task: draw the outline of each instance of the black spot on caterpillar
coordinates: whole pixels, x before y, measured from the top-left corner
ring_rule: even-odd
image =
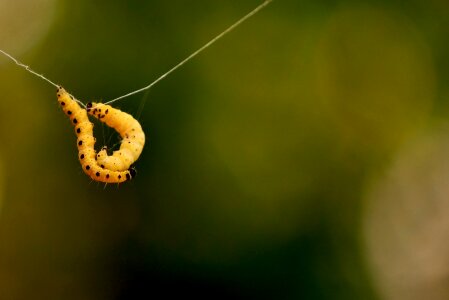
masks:
[[[95,143],[95,139],[93,135],[93,125],[89,120],[86,110],[81,107],[62,87],[59,87],[57,91],[58,102],[60,103],[63,110],[70,118],[75,127],[75,131],[78,137],[77,143],[79,154],[79,160],[82,166],[83,171],[94,180],[107,183],[120,183],[132,179],[136,174],[135,169],[123,170],[119,171],[106,168],[102,168],[96,159],[96,152],[94,148]]]
[[[86,107],[88,113],[107,125],[115,129],[120,135],[122,139],[120,149],[113,152],[113,154],[109,156],[105,146],[97,153],[97,162],[102,165],[107,169],[117,171],[121,171],[128,170],[133,163],[137,160],[142,152],[145,142],[145,135],[139,122],[129,114],[105,104],[99,103],[88,103]],[[104,114],[101,113],[103,110]]]

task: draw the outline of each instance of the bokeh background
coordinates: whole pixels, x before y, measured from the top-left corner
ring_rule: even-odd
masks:
[[[278,0],[148,92],[119,101],[116,106],[138,117],[147,135],[147,144],[136,166],[139,175],[132,181],[118,186],[97,184],[84,175],[78,163],[73,128],[58,107],[54,88],[0,55],[0,299],[145,299],[175,296],[202,298],[251,299],[449,299],[449,2],[445,0],[378,1],[310,0]],[[0,0],[0,47],[63,86],[82,101],[108,100],[146,85],[259,4],[259,0],[124,1]],[[96,122],[98,147],[116,141],[115,133]]]

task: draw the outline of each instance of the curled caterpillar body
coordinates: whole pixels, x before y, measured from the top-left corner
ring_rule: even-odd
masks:
[[[86,110],[81,107],[70,94],[65,91],[62,87],[59,87],[57,91],[57,98],[64,112],[70,119],[75,128],[75,132],[77,136],[77,145],[79,153],[78,157],[84,172],[94,180],[107,183],[119,183],[127,181],[134,177],[136,173],[134,169],[120,171],[107,169],[101,166],[96,159],[96,152],[94,148],[95,143],[95,139],[93,135],[93,125],[89,120]]]
[[[142,152],[145,142],[145,135],[139,122],[130,115],[120,110],[101,103],[87,103],[87,112],[102,122],[115,129],[120,135],[122,139],[120,149],[114,152],[110,156],[107,154],[106,147],[99,151],[96,158],[97,162],[106,169],[117,171],[121,171],[128,170],[133,163],[137,160]]]

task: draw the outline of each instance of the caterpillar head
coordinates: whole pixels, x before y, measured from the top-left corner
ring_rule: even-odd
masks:
[[[86,105],[86,109],[89,114],[94,116],[99,119],[104,118],[107,113],[107,109],[104,109],[105,104],[101,103],[90,102]],[[103,107],[103,111],[102,113],[102,109]]]

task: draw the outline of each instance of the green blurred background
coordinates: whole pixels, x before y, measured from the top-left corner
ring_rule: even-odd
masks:
[[[54,88],[0,55],[0,299],[141,299],[173,296],[234,299],[449,299],[449,139],[449,3],[444,0],[381,1],[297,0],[277,0],[242,26],[150,90],[116,103],[117,107],[138,117],[148,141],[136,165],[138,176],[132,181],[118,186],[97,184],[84,175],[78,162],[73,128],[58,107]],[[146,85],[262,2],[257,0],[128,1],[0,0],[0,47],[64,87],[81,101],[108,100]],[[98,148],[115,133],[96,124]]]

